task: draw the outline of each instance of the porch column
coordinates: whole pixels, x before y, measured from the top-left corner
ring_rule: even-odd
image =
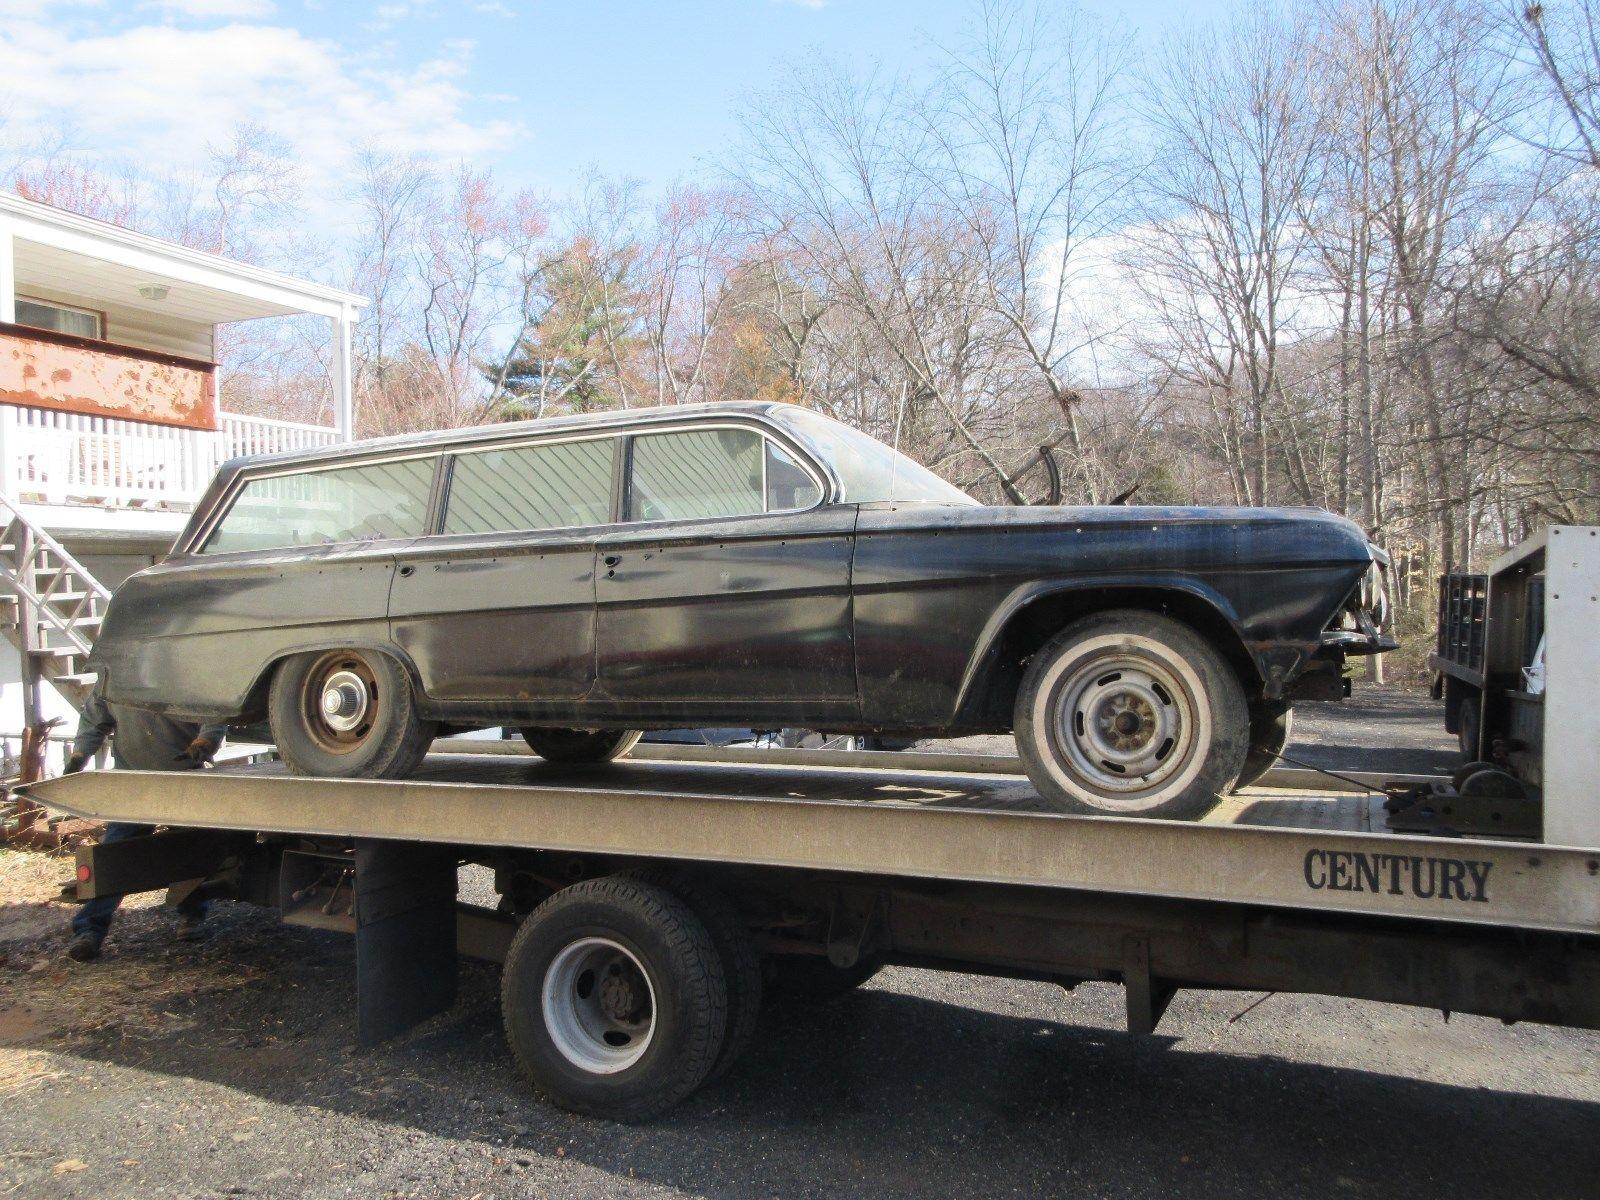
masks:
[[[15,299],[16,285],[14,255],[14,240],[13,222],[4,215],[0,215],[0,323],[7,324],[15,323]]]
[[[353,334],[354,314],[347,305],[339,315],[330,319],[333,341],[331,367],[335,425],[341,441],[348,441],[353,437],[354,423],[353,398]]]

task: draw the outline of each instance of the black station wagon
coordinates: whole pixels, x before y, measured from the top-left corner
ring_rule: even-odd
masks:
[[[1064,811],[1189,819],[1264,772],[1287,738],[1292,701],[1341,696],[1343,656],[1387,649],[1381,555],[1352,523],[1317,510],[1115,507],[987,507],[878,441],[815,412],[784,404],[734,404],[583,416],[380,440],[225,464],[166,561],[131,578],[116,593],[94,653],[107,701],[202,721],[269,722],[283,760],[297,773],[395,778],[413,770],[439,730],[518,726],[535,752],[557,762],[607,761],[631,748],[642,730],[712,725],[797,726],[909,736],[1014,731],[1030,775],[1044,799]]]

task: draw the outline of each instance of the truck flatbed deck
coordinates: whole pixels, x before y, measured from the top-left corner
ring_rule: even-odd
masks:
[[[272,764],[173,774],[87,773],[32,788],[34,799],[84,818],[262,833],[408,841],[872,874],[1365,913],[1579,933],[1600,933],[1600,858],[1594,851],[1484,840],[1443,839],[1375,831],[1379,797],[1281,788],[1255,789],[1230,798],[1204,823],[1065,816],[1044,812],[1027,778],[943,755],[926,759],[878,752],[842,753],[843,765],[789,765],[754,752],[718,751],[685,762],[682,752],[665,761],[641,757],[595,767],[564,767],[523,755],[432,755],[413,780],[380,782],[296,778]],[[862,754],[877,754],[887,765],[857,766]]]
[[[371,781],[291,777],[274,763],[175,773],[90,772],[29,787],[29,798],[78,816],[176,828],[82,853],[79,895],[180,884],[281,907],[286,920],[356,933],[362,1039],[389,1037],[452,1001],[457,952],[504,960],[508,1037],[540,1089],[569,1108],[608,1115],[647,1116],[700,1086],[711,1067],[685,1059],[671,1089],[652,1076],[630,1093],[592,1062],[579,1073],[551,1058],[549,1029],[601,1028],[620,1038],[635,988],[597,1016],[583,967],[564,1015],[553,1016],[550,978],[563,978],[557,937],[593,956],[595,921],[616,920],[614,969],[652,977],[639,911],[682,923],[691,909],[727,993],[720,1016],[731,1047],[746,1039],[765,961],[776,985],[805,964],[806,987],[855,981],[887,962],[1055,980],[1113,979],[1127,984],[1129,1031],[1151,1032],[1177,987],[1242,988],[1353,996],[1522,1020],[1600,1027],[1600,850],[1518,842],[1382,833],[1381,797],[1348,780],[1325,789],[1275,785],[1233,796],[1202,823],[1049,814],[1011,760],[871,752],[761,752],[644,747],[632,758],[600,766],[564,767],[480,742],[468,753],[434,753],[411,780]],[[502,912],[457,909],[456,870],[465,861],[494,868]]]

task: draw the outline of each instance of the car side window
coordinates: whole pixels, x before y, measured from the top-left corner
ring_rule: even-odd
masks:
[[[789,453],[776,443],[768,440],[766,444],[766,511],[777,512],[804,509],[819,503],[822,497],[821,489],[816,481]]]
[[[628,519],[634,521],[658,521],[762,514],[810,507],[821,499],[820,487],[791,454],[755,430],[742,428],[716,428],[637,435],[633,442]]]
[[[203,548],[206,554],[421,536],[425,531],[436,457],[422,457],[388,462],[265,477],[247,481]]]
[[[600,524],[609,522],[613,490],[614,438],[595,439],[524,446],[459,455],[454,461],[444,526],[446,534],[457,534],[549,529]]]
[[[642,522],[760,514],[765,511],[762,435],[752,429],[716,428],[641,435],[634,438],[629,495],[629,519]]]

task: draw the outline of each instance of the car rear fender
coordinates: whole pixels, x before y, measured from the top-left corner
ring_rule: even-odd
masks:
[[[995,610],[984,629],[966,669],[959,692],[956,723],[961,728],[1009,728],[1015,699],[1027,661],[1053,636],[1072,621],[1095,612],[1127,608],[1165,613],[1190,625],[1213,642],[1237,672],[1248,696],[1260,696],[1267,690],[1263,662],[1249,650],[1239,619],[1228,600],[1200,580],[1186,579],[1152,583],[1146,578],[1099,578],[1081,581],[1039,581],[1016,588]]]
[[[261,670],[240,702],[239,712],[244,722],[253,722],[266,719],[267,699],[273,677],[283,663],[296,655],[336,649],[355,649],[384,654],[400,663],[411,681],[414,695],[420,696],[419,675],[415,664],[407,653],[392,643],[374,640],[322,639],[281,649]]]

